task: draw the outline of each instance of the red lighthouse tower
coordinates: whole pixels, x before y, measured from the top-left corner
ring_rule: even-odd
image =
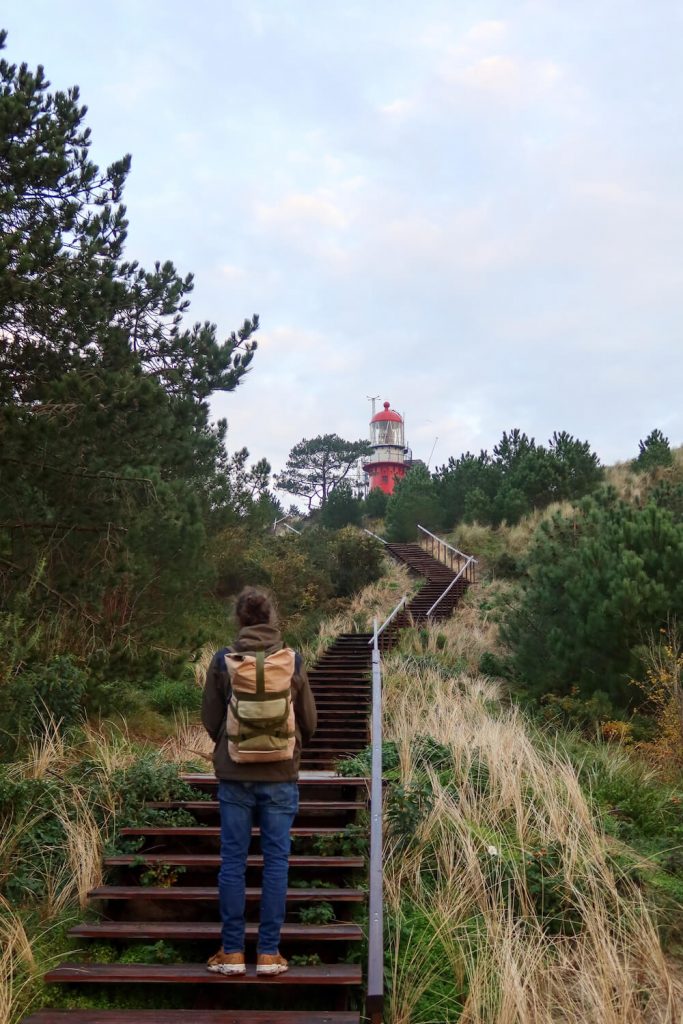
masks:
[[[389,402],[384,402],[384,408],[372,417],[370,424],[370,442],[373,449],[372,454],[363,465],[363,469],[370,479],[369,484],[370,490],[377,488],[392,495],[396,480],[405,476],[407,469],[403,419],[397,412],[391,409]]]

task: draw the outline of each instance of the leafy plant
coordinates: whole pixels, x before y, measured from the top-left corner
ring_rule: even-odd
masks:
[[[146,869],[140,876],[140,884],[147,887],[156,887],[169,888],[175,885],[180,877],[185,873],[186,869],[184,866],[166,864],[164,863],[155,863],[149,865]],[[143,856],[140,863],[145,863]]]
[[[298,914],[300,921],[304,924],[328,924],[334,921],[336,917],[333,906],[330,903],[324,902],[314,903],[308,907],[304,906],[299,909]]]

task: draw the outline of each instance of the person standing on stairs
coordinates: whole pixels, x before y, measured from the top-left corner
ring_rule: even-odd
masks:
[[[252,826],[256,822],[260,827],[263,870],[256,972],[260,975],[280,974],[289,968],[286,959],[279,954],[280,930],[285,917],[291,826],[298,810],[298,773],[302,746],[312,738],[317,724],[316,706],[301,656],[283,645],[273,601],[266,591],[246,587],[238,597],[235,611],[240,634],[232,647],[216,652],[208,668],[202,706],[202,722],[215,744],[213,760],[218,786],[221,826],[221,865],[218,880],[222,935],[221,949],[206,963],[209,971],[230,975],[245,974],[245,877]]]

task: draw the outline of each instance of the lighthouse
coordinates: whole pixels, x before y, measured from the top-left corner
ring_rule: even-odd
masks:
[[[372,416],[370,423],[370,442],[373,452],[363,464],[363,469],[368,476],[370,490],[379,488],[387,494],[392,494],[397,480],[405,476],[407,470],[406,453],[403,418],[395,411],[391,409],[389,402],[384,402],[383,409]]]

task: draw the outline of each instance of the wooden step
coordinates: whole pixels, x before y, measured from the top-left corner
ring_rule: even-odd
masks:
[[[45,983],[62,983],[95,984],[108,983],[131,984],[205,984],[257,985],[358,986],[362,981],[361,965],[341,963],[306,966],[290,966],[288,971],[283,974],[257,977],[255,964],[247,965],[246,975],[229,976],[209,972],[204,963],[170,964],[70,963],[61,964],[47,972],[44,977]]]
[[[112,939],[123,940],[146,939],[175,941],[220,941],[221,922],[171,921],[98,921],[79,924],[71,929],[68,934],[73,937],[100,940]],[[360,925],[346,922],[329,924],[302,924],[284,922],[281,931],[282,941],[359,941],[364,937]],[[246,939],[256,939],[259,927],[257,922],[246,922]]]
[[[298,784],[300,789],[311,786],[347,786],[364,787],[368,785],[369,779],[362,777],[346,777],[339,775],[299,776]],[[181,775],[181,779],[191,785],[200,785],[214,787],[219,783],[214,774],[204,773],[188,773]]]
[[[42,1010],[24,1019],[22,1024],[189,1024],[244,1024],[360,1024],[359,1013],[351,1011],[328,1011],[218,1010],[177,1009],[149,1010],[123,1010],[90,1009],[86,1010]]]
[[[168,826],[156,827],[151,826],[147,827],[125,827],[120,829],[119,836],[126,836],[162,837],[179,838],[219,838],[221,833],[220,826]],[[323,835],[344,835],[344,826],[328,827],[311,826],[309,827],[293,827],[290,831],[291,837],[305,837]],[[251,829],[253,837],[260,835],[260,828],[256,827]]]
[[[315,814],[325,811],[349,812],[366,808],[365,802],[345,801],[300,801],[298,815]],[[183,809],[193,811],[204,811],[218,813],[219,809],[219,800],[185,801],[180,801],[160,801],[147,803],[145,807],[157,809]],[[336,750],[332,753],[338,754]],[[310,750],[307,746],[306,751]]]
[[[220,854],[177,854],[168,852],[159,854],[130,854],[105,857],[103,863],[108,867],[118,866],[143,867],[155,864],[164,864],[200,868],[219,867],[221,862]],[[329,870],[333,869],[352,870],[364,867],[364,858],[356,856],[329,856],[310,854],[292,854],[289,858],[289,869],[313,868],[317,870]],[[247,868],[263,868],[264,857],[259,854],[247,856]]]
[[[151,886],[129,885],[124,886],[102,885],[88,892],[89,899],[126,901],[133,900],[146,900],[218,902],[218,886]],[[366,899],[366,894],[362,889],[339,887],[334,888],[320,887],[303,888],[291,887],[287,889],[287,903],[314,902],[326,901],[331,903],[342,902],[360,903]],[[246,887],[246,898],[248,902],[261,901],[261,887]]]

